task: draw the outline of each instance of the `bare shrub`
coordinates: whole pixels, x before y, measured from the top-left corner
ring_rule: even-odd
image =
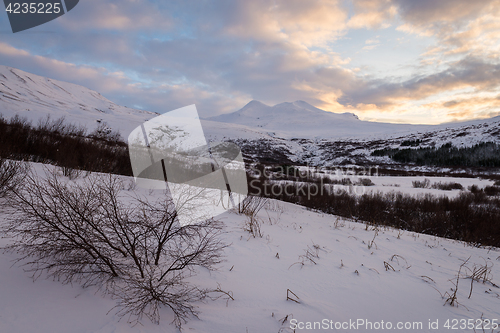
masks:
[[[489,196],[496,196],[500,195],[500,186],[485,186],[484,191],[485,194]]]
[[[4,197],[11,191],[15,190],[23,181],[27,171],[29,167],[26,163],[0,158],[0,197]]]
[[[131,321],[138,322],[145,316],[155,323],[160,321],[160,307],[170,308],[175,316],[174,323],[178,327],[190,317],[197,315],[193,302],[204,299],[210,291],[190,285],[185,278],[195,273],[195,268],[199,266],[211,269],[221,261],[222,251],[225,246],[218,238],[222,227],[221,223],[212,219],[182,227],[177,221],[173,202],[164,196],[153,203],[137,195],[130,196],[117,176],[110,175],[106,176],[93,174],[76,183],[59,179],[56,172],[47,173],[43,179],[32,173],[27,174],[25,186],[14,191],[14,198],[10,200],[17,212],[12,214],[2,230],[13,239],[5,249],[21,255],[18,261],[32,272],[35,279],[44,273],[65,283],[77,282],[85,287],[94,285],[105,294],[111,295],[116,301],[119,316],[128,316]]]
[[[238,213],[246,215],[250,217],[255,217],[259,211],[267,205],[269,200],[270,199],[258,196],[254,196],[248,195],[238,206]]]
[[[422,181],[417,181],[419,180],[412,181],[412,186],[415,188],[428,188],[430,184],[430,180],[426,178]]]
[[[99,140],[107,141],[112,142],[122,142],[123,140],[119,132],[117,131],[113,131],[111,127],[105,122],[101,122],[98,126],[94,131],[90,133],[89,137]]]
[[[357,185],[362,186],[373,186],[375,185],[372,181],[371,179],[367,178],[360,178],[357,183]]]
[[[245,222],[244,226],[244,230],[248,232],[255,238],[260,237],[258,238],[263,238],[263,234],[261,231],[261,223],[259,219],[254,216],[248,216],[246,221]]]
[[[63,175],[63,176],[67,177],[71,180],[77,179],[80,175],[81,174],[81,170],[75,169],[70,167],[62,166],[61,165],[60,169]]]

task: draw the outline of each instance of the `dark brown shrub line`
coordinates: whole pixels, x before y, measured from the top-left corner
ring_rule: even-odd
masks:
[[[375,225],[389,226],[404,230],[464,241],[476,246],[493,246],[500,247],[500,199],[496,197],[490,197],[482,190],[468,192],[464,191],[454,198],[426,194],[418,196],[393,192],[384,194],[380,193],[367,193],[360,195],[343,190],[331,191],[310,191],[313,186],[326,188],[332,185],[320,183],[305,184],[275,182],[264,179],[249,178],[249,189],[252,195],[268,197],[301,205],[313,210],[366,222]]]
[[[92,133],[87,133],[85,129],[68,123],[62,118],[53,120],[49,117],[39,121],[37,125],[33,125],[25,118],[15,116],[8,120],[0,117],[0,157],[12,159],[52,164],[67,168],[125,175],[132,175],[127,146],[118,133],[110,130],[103,122]]]

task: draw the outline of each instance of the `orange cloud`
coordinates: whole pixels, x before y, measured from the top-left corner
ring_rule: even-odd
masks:
[[[225,28],[227,33],[235,36],[265,41],[284,41],[301,45],[309,46],[321,44],[334,40],[345,31],[347,18],[347,11],[339,0],[314,0],[310,1],[294,0],[278,0],[271,4],[267,1],[260,1],[241,1],[235,10],[234,17]]]
[[[365,28],[376,29],[389,27],[391,22],[397,13],[397,9],[391,0],[353,0],[355,15],[349,19],[346,27],[356,29]]]

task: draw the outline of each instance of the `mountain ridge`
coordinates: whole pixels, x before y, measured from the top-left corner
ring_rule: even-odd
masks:
[[[247,141],[249,149],[256,157],[262,150],[262,140],[269,143],[267,150],[274,149],[281,151],[295,160],[309,161],[313,163],[327,162],[336,163],[330,156],[361,155],[368,156],[373,149],[396,147],[404,140],[421,140],[425,146],[442,144],[450,142],[457,146],[470,146],[480,142],[491,141],[500,143],[500,117],[437,125],[422,125],[379,123],[360,120],[352,113],[334,113],[322,110],[300,100],[280,103],[273,106],[254,100],[233,113],[201,119],[205,136],[212,141]],[[83,125],[90,131],[105,121],[112,130],[119,130],[123,137],[127,138],[129,133],[140,124],[157,116],[157,113],[133,109],[121,106],[107,99],[97,92],[81,86],[40,76],[7,66],[0,66],[0,109],[4,117],[11,117],[17,114],[34,122],[49,115],[54,119],[64,117],[68,122]],[[334,145],[339,146],[334,154],[326,154]]]
[[[397,124],[369,122],[360,120],[357,115],[348,112],[344,113],[334,113],[317,108],[302,100],[280,103],[273,106],[269,106],[259,101],[253,100],[239,110],[232,113],[211,117],[205,119],[211,121],[243,125],[262,129],[284,138],[323,138],[360,137],[368,135],[375,135],[390,132],[397,132],[422,129],[430,125]]]
[[[3,116],[12,116],[16,114],[32,121],[36,121],[49,115],[54,118],[65,117],[67,121],[84,126],[91,130],[104,122],[113,128],[120,130],[122,134],[126,134],[141,123],[157,115],[157,113],[129,108],[119,105],[109,100],[97,92],[83,86],[53,79],[26,72],[9,66],[0,65],[0,107]]]

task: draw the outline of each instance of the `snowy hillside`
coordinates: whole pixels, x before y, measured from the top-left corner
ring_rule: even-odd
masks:
[[[488,332],[498,333],[500,329],[492,329],[491,321],[500,319],[500,254],[497,248],[488,249],[471,247],[461,242],[383,227],[376,228],[330,215],[319,214],[291,204],[272,201],[258,214],[263,237],[254,238],[244,230],[246,216],[228,212],[220,216],[225,225],[224,240],[231,245],[225,251],[225,260],[216,271],[199,270],[190,280],[193,284],[214,289],[219,286],[235,298],[222,297],[217,300],[195,303],[200,312],[199,319],[191,318],[183,327],[183,332],[224,333],[277,333],[306,332],[319,332],[323,329],[304,329],[309,325],[328,323],[326,331],[346,332],[350,329],[334,329],[338,324],[356,322],[356,331],[367,332],[448,332],[455,325],[455,331],[470,332],[474,330],[459,328],[472,322],[477,332],[482,332],[481,319],[490,320]],[[72,286],[41,277],[33,283],[29,273],[11,263],[17,255],[2,253],[0,257],[0,331],[12,333],[38,332],[45,333],[140,333],[176,333],[180,332],[170,323],[174,317],[168,308],[161,309],[161,325],[154,325],[145,318],[141,325],[133,326],[118,317],[112,309],[116,304],[111,298],[102,296],[92,287],[83,289],[76,284]],[[448,295],[453,294],[460,266],[465,262],[458,279],[457,306],[445,305]],[[486,283],[471,280],[470,276],[486,266]],[[33,165],[38,173],[43,174],[41,165]],[[428,324],[437,322],[437,329],[430,329]]]
[[[0,112],[3,117],[9,118],[17,114],[35,123],[40,119],[50,115],[53,120],[64,116],[67,122],[83,125],[91,131],[101,122],[105,122],[114,130],[118,130],[125,139],[136,126],[158,115],[156,113],[124,107],[110,101],[97,92],[81,86],[66,82],[59,81],[25,72],[21,70],[5,66],[0,66]],[[208,134],[219,141],[230,138],[257,139],[264,138],[271,139],[271,137],[259,129],[254,129],[241,125],[230,125],[207,121],[203,121]]]
[[[27,118],[35,123],[38,119],[43,118],[49,113],[53,120],[64,116],[68,122],[80,124],[91,130],[97,126],[99,122],[106,122],[114,129],[120,130],[121,134],[125,137],[130,131],[141,123],[157,115],[156,113],[132,109],[118,105],[108,100],[98,93],[85,87],[40,76],[25,72],[21,70],[5,66],[0,66],[0,111],[4,117],[9,118],[16,114]]]

